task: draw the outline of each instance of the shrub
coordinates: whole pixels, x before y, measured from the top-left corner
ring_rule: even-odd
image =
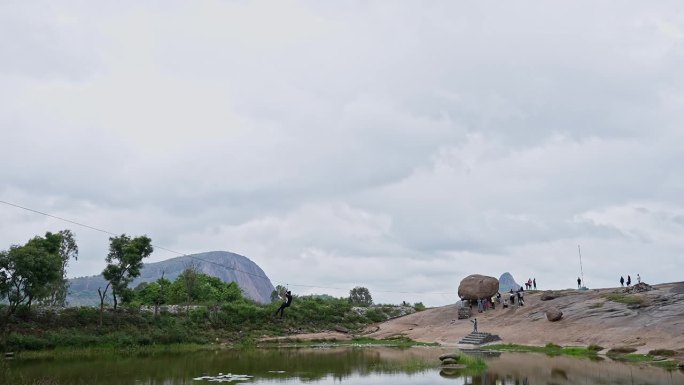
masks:
[[[619,293],[610,293],[606,295],[607,299],[614,302],[621,303],[628,305],[639,305],[644,302],[643,298],[635,295],[631,295]]]
[[[587,347],[588,350],[597,352],[603,350],[604,348],[604,347],[594,344],[592,344]]]
[[[635,352],[637,350],[636,348],[628,347],[615,347],[610,349],[610,350],[606,353],[610,355],[613,354],[626,354]]]
[[[673,356],[677,353],[675,351],[666,349],[656,349],[648,352],[649,355],[660,356]]]
[[[374,308],[370,308],[366,313],[366,318],[373,322],[381,322],[388,318],[387,317],[384,312],[383,313],[380,309]]]
[[[15,350],[19,351],[26,350],[38,350],[54,348],[54,345],[44,338],[26,334],[11,334],[7,339],[6,345],[8,350]]]

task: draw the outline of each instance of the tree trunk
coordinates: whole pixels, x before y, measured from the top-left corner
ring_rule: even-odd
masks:
[[[114,304],[114,309],[116,312],[118,302],[117,300],[117,296],[116,291],[113,287],[112,293]]]
[[[100,311],[99,326],[102,327],[103,323],[103,319],[104,301],[106,294],[107,291],[110,285],[109,283],[108,283],[103,292],[99,287],[98,290],[98,294],[100,298]]]

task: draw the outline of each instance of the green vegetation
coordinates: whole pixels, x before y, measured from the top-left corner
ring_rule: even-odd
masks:
[[[607,355],[627,354],[635,352],[637,350],[636,348],[628,347],[615,347],[610,349],[607,353]]]
[[[382,339],[376,339],[365,337],[354,337],[349,340],[328,339],[308,340],[304,341],[295,337],[291,338],[285,338],[281,339],[277,342],[262,343],[258,345],[262,347],[289,345],[300,347],[311,346],[317,346],[323,344],[332,344],[338,346],[384,346],[401,347],[426,346],[438,346],[438,343],[427,343],[417,342],[405,336],[396,336]]]
[[[370,366],[370,370],[381,372],[397,372],[399,371],[407,373],[414,373],[424,371],[435,367],[434,361],[430,361],[420,358],[411,358],[411,359],[400,361],[384,361],[375,363]]]
[[[126,235],[111,237],[103,275],[107,281],[106,287],[94,288],[100,296],[100,308],[63,308],[41,306],[63,304],[66,291],[65,274],[69,260],[77,258],[78,248],[70,230],[34,237],[22,246],[12,245],[8,251],[0,251],[0,301],[6,301],[7,305],[0,304],[0,351],[35,351],[59,349],[143,349],[160,345],[221,343],[246,348],[255,346],[261,336],[282,336],[291,332],[304,333],[343,328],[354,333],[373,322],[379,322],[401,315],[402,307],[389,305],[374,306],[369,289],[356,286],[347,298],[336,298],[326,295],[296,297],[281,319],[273,315],[279,303],[263,305],[255,303],[245,297],[239,286],[201,273],[192,264],[172,282],[162,276],[154,282],[140,284],[132,289],[127,286],[140,272],[142,261],[153,252],[151,239],[145,236],[132,238]],[[287,289],[279,285],[271,297],[275,299]],[[105,305],[109,294],[113,300],[113,309]],[[393,344],[413,343],[396,339]],[[417,303],[415,308],[424,309],[423,304]]]
[[[70,258],[76,258],[78,251],[71,232],[66,229],[57,233],[47,232],[44,237],[38,236],[31,239],[23,246],[13,245],[6,251],[0,251],[0,300],[5,299],[9,305],[6,309],[6,315],[13,315],[21,305],[26,306],[29,310],[34,302],[43,303],[49,305],[58,305],[63,303],[66,292],[65,268]]]
[[[368,289],[364,287],[356,287],[352,289],[351,288],[349,298],[349,302],[355,306],[364,306],[366,307],[372,305],[373,303],[372,297]]]
[[[609,293],[605,296],[607,300],[614,302],[621,303],[628,305],[640,305],[644,303],[644,301],[641,297],[634,295],[619,293]]]
[[[649,355],[658,356],[666,356],[668,357],[676,355],[676,352],[672,350],[664,349],[656,349],[648,352]]]
[[[458,362],[466,367],[466,370],[473,371],[478,373],[485,370],[487,366],[486,362],[481,358],[473,356],[460,352]]]
[[[221,346],[214,344],[172,344],[170,345],[156,345],[119,347],[109,346],[101,346],[84,348],[64,347],[58,347],[52,350],[26,351],[20,353],[20,358],[34,359],[58,357],[61,359],[70,358],[99,358],[107,356],[151,356],[162,353],[189,353],[193,352],[220,349]]]
[[[575,347],[571,346],[567,347],[563,347],[549,342],[546,346],[529,346],[513,344],[502,344],[485,346],[483,349],[502,351],[527,352],[532,352],[543,353],[552,356],[564,355],[586,357],[592,357],[597,355],[597,351],[602,350],[601,346],[592,345],[589,347]]]

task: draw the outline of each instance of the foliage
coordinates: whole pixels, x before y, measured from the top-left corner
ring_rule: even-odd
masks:
[[[98,293],[100,297],[100,309],[102,311],[107,290],[111,286],[114,302],[114,309],[117,309],[117,295],[124,294],[131,280],[139,276],[143,264],[142,260],[150,255],[153,251],[150,237],[142,236],[134,238],[122,234],[121,236],[109,238],[110,242],[109,252],[105,260],[107,264],[102,274],[108,283],[104,290],[98,289]]]
[[[372,296],[367,288],[363,287],[358,287],[358,286],[350,290],[349,298],[349,302],[353,305],[358,306],[369,306],[373,304]]]
[[[272,292],[270,297],[271,301],[272,302],[276,302],[280,299],[284,299],[287,291],[287,288],[281,285],[277,285],[275,288]]]
[[[643,298],[639,297],[639,296],[620,293],[610,293],[606,295],[607,299],[613,302],[622,303],[628,305],[639,305],[644,302]]]
[[[610,349],[607,353],[608,355],[617,354],[623,354],[632,353],[636,351],[637,351],[637,349],[632,347],[615,347]]]
[[[572,346],[563,347],[549,342],[546,346],[531,346],[512,344],[501,344],[485,346],[481,348],[488,350],[503,351],[530,352],[534,352],[543,353],[551,356],[566,355],[572,356],[593,357],[597,355],[596,347],[587,347],[589,348]]]
[[[677,354],[677,352],[672,350],[666,349],[656,349],[648,352],[649,355],[658,356],[669,356],[667,357],[673,356]]]
[[[44,237],[37,236],[28,241],[24,246],[11,246],[9,250],[0,252],[0,299],[6,299],[9,303],[8,314],[14,313],[21,304],[25,304],[30,308],[33,301],[48,297],[51,293],[51,286],[62,280],[60,268],[62,264],[62,259],[60,255],[60,249],[63,235],[47,232]]]
[[[203,304],[214,304],[239,301],[244,299],[244,294],[237,284],[234,282],[227,283],[216,277],[214,277],[188,269],[186,269],[174,282],[169,285],[168,294],[164,299],[165,303],[174,304],[188,303]],[[161,291],[161,285],[157,284],[152,290]],[[153,304],[153,302],[144,302],[142,303]]]
[[[68,292],[69,283],[67,277],[67,273],[66,269],[71,259],[78,260],[78,247],[71,230],[60,230],[57,234],[60,238],[59,252],[58,252],[61,262],[60,274],[62,279],[57,279],[47,284],[48,296],[41,300],[41,305],[62,307],[66,306],[66,299]]]
[[[426,309],[426,306],[421,302],[416,302],[413,306],[416,311],[422,311]]]

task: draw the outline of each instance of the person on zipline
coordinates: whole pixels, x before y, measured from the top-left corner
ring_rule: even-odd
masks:
[[[276,310],[275,315],[278,315],[279,312],[280,314],[281,319],[284,313],[284,308],[289,307],[292,301],[292,296],[290,291],[288,290],[286,293],[286,301],[282,303],[280,307]]]

